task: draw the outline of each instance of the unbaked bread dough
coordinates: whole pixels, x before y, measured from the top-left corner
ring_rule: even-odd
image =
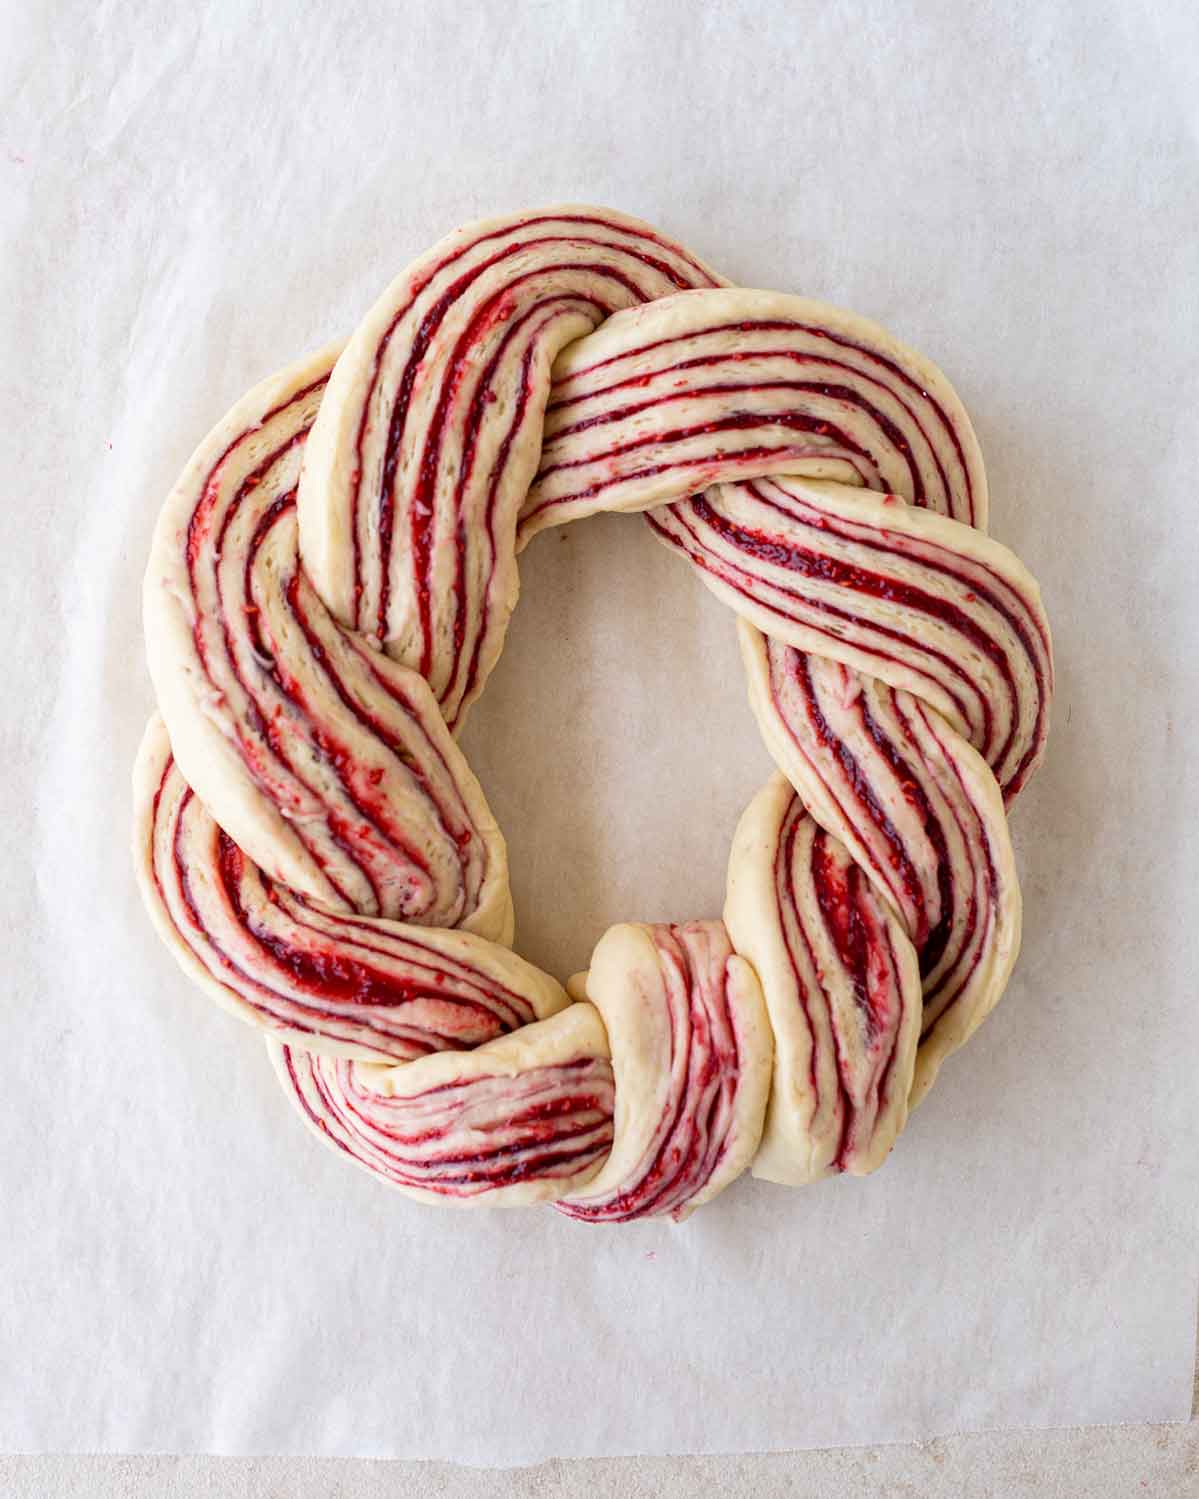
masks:
[[[347,342],[298,361],[251,390],[201,443],[160,514],[144,583],[146,647],[158,703],[135,768],[135,864],[154,925],[186,973],[225,1008],[265,1034],[284,1090],[317,1136],[380,1179],[424,1200],[464,1204],[549,1202],[584,1222],[686,1215],[745,1171],[787,1184],[876,1169],[947,1058],[999,999],[1019,949],[1021,905],[1005,812],[1044,754],[1053,678],[1050,632],[1035,581],[1010,551],[986,536],[988,485],[970,421],[947,379],[926,359],[858,315],[793,295],[737,288],[652,227],[610,210],[570,205],[483,221],[457,230],[395,278]],[[733,842],[724,919],[614,926],[566,989],[516,955],[505,842],[454,736],[497,662],[518,592],[517,554],[540,530],[604,510],[636,511],[736,615],[752,709],[779,771],[748,807]]]

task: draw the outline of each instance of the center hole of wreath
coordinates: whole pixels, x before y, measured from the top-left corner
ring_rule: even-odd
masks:
[[[639,516],[603,515],[539,535],[520,558],[522,593],[499,665],[469,715],[461,743],[507,839],[520,954],[562,978],[585,966],[595,942],[608,925],[621,920],[678,921],[720,915],[730,841],[740,813],[772,769],[747,702],[732,612],[703,587],[688,566],[659,545]]]

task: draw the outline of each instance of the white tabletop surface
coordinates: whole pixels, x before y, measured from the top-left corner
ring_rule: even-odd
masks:
[[[714,1494],[759,1499],[1019,1499],[1192,1499],[1199,1494],[1199,1422],[1037,1432],[981,1433],[912,1444],[761,1455],[556,1461],[518,1470],[468,1469],[448,1464],[298,1459],[219,1459],[203,1457],[0,1457],[0,1491],[9,1499],[233,1499],[551,1499],[707,1499]]]

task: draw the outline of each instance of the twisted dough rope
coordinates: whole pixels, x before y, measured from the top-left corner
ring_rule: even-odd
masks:
[[[589,1222],[687,1214],[743,1171],[790,1183],[878,1167],[945,1057],[967,1039],[1002,993],[1019,945],[1020,899],[1004,811],[1043,753],[1052,683],[1049,631],[1035,582],[1011,553],[984,535],[988,494],[977,442],[957,396],[936,368],[864,319],[797,297],[731,288],[686,251],[639,222],[602,209],[561,208],[468,225],[436,246],[392,283],[343,350],[326,349],[255,387],[200,445],[160,515],[145,583],[146,642],[158,703],[135,768],[135,855],[141,888],[160,935],[187,972],[223,1006],[264,1031],[279,1079],[307,1124],[349,1158],[416,1198],[455,1203],[552,1203]],[[724,921],[612,927],[567,990],[515,955],[504,841],[453,736],[497,661],[518,589],[516,554],[538,530],[601,510],[645,510],[650,527],[736,612],[752,707],[779,771],[750,804],[734,837]]]

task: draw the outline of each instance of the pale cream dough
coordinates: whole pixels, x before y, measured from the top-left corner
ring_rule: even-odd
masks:
[[[464,226],[395,279],[346,345],[305,358],[251,391],[201,444],[162,512],[145,581],[147,652],[165,726],[152,723],[137,767],[135,848],[141,886],[157,928],[184,969],[226,1008],[266,1030],[286,1088],[312,1128],[377,1175],[428,1200],[549,1201],[596,1221],[693,1210],[746,1169],[782,1182],[876,1167],[949,1053],[969,1036],[1001,994],[1019,946],[1020,902],[1004,811],[1044,752],[1052,678],[1050,635],[1034,579],[1006,549],[985,537],[988,493],[976,437],[952,386],[935,366],[865,318],[800,297],[738,289],[651,227],[611,211],[569,205]],[[602,510],[645,510],[650,527],[736,612],[755,716],[782,772],[746,809],[730,861],[726,921],[611,928],[567,991],[511,953],[513,919],[503,838],[452,736],[497,660],[518,590],[516,552],[541,528]],[[429,1106],[449,1155],[389,1128]]]
[[[426,682],[335,625],[300,573],[298,585],[326,656],[337,665],[355,704],[381,724],[389,737],[372,730],[330,691],[309,645],[283,610],[279,580],[296,572],[294,517],[284,517],[258,553],[253,592],[260,619],[278,638],[276,656],[319,715],[319,730],[336,732],[360,776],[372,777],[373,795],[387,806],[431,871],[410,903],[401,868],[384,866],[376,896],[343,854],[329,820],[338,785],[306,726],[291,739],[303,776],[278,776],[283,789],[271,794],[271,754],[252,712],[250,689],[276,699],[281,726],[290,733],[298,717],[255,649],[238,597],[253,527],[233,524],[218,549],[216,536],[200,546],[194,581],[188,566],[189,531],[201,507],[215,503],[218,518],[237,502],[245,483],[271,451],[285,450],[264,481],[252,486],[256,506],[295,488],[305,432],[315,413],[321,393],[301,394],[327,377],[336,350],[330,348],[257,385],[215,428],[196,451],[160,514],[145,578],[143,602],[147,659],[173,752],[184,777],[228,835],[274,879],[329,905],[388,916],[429,915],[507,944],[512,940],[513,922],[505,843],[473,773],[446,728]],[[466,849],[448,835],[428,789],[472,830]],[[464,908],[463,868],[476,884]],[[338,816],[353,821],[355,809],[347,802]],[[206,640],[207,656],[201,656],[196,633]],[[411,773],[418,764],[427,785]]]
[[[285,1092],[314,1136],[375,1176],[418,1200],[453,1206],[525,1206],[552,1201],[594,1176],[605,1156],[611,1136],[611,1075],[605,1031],[592,1005],[571,1004],[551,1016],[471,1051],[444,1052],[398,1066],[374,1066],[300,1052],[295,1055],[273,1038],[266,1045]],[[509,1117],[522,1109],[542,1109],[559,1132],[547,1142]],[[491,1185],[488,1169],[518,1175],[528,1166],[525,1178]],[[566,1158],[538,1169],[535,1162],[549,1150]]]
[[[891,1007],[875,1025],[870,1025],[817,902],[808,869],[813,839],[821,833],[782,774],[776,774],[750,803],[737,826],[730,855],[724,919],[736,949],[752,962],[760,980],[774,1037],[773,1080],[762,1140],[753,1162],[753,1175],[781,1184],[802,1185],[839,1170],[864,1175],[881,1165],[906,1121],[920,1023],[920,981],[916,953],[895,916],[878,897],[867,897],[882,934],[870,954],[869,982]],[[794,850],[790,858],[779,844],[790,819],[796,820]],[[838,844],[834,856],[848,865],[849,854]]]
[[[670,1211],[679,1219],[713,1198],[745,1170],[758,1147],[770,1084],[772,1037],[758,979],[751,965],[734,952],[721,922],[694,922],[675,929],[628,923],[611,927],[595,948],[585,982],[586,994],[598,1010],[608,1031],[616,1083],[615,1138],[610,1156],[595,1180],[569,1194],[566,1206],[602,1215],[623,1213],[625,1200],[645,1196],[650,1212]],[[687,1174],[689,1161],[678,1153],[694,1142],[695,1111],[713,1109],[709,1084],[699,1088],[689,1069],[693,1048],[704,1049],[711,1044],[715,1080],[728,1093],[710,1117],[717,1158],[703,1157],[694,1181]]]

